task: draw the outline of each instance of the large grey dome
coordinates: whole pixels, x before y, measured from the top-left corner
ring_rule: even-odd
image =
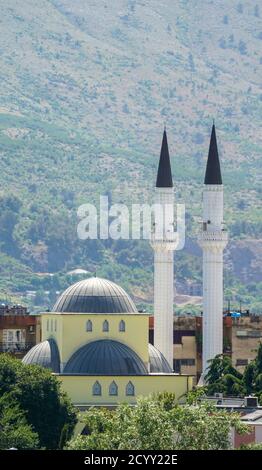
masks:
[[[70,358],[65,366],[63,373],[70,374],[103,375],[142,375],[149,374],[143,362],[135,352],[125,344],[112,340],[106,339],[104,340],[99,340],[88,343],[76,351]]]
[[[29,350],[22,360],[23,364],[31,365],[35,364],[50,369],[54,372],[59,373],[60,371],[60,362],[59,351],[56,343],[53,339],[49,339],[38,344]]]
[[[138,313],[135,305],[127,293],[119,286],[113,282],[101,278],[94,277],[77,282],[65,290],[58,299],[53,308],[52,312],[81,313],[101,313],[105,314],[110,313]]]
[[[172,370],[169,364],[163,354],[156,348],[151,344],[149,343],[148,348],[149,346],[149,356],[150,372],[153,373],[172,373]]]

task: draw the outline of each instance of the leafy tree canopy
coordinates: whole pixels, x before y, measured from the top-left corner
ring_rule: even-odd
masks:
[[[238,414],[218,411],[212,405],[205,403],[194,405],[188,403],[182,406],[174,403],[174,397],[159,394],[152,396],[138,399],[137,406],[131,407],[126,404],[119,405],[114,411],[94,408],[89,409],[81,418],[85,426],[85,435],[79,435],[69,443],[68,449],[79,450],[117,450],[122,449],[131,450],[164,450],[171,449],[182,450],[186,449],[191,450],[226,449],[230,448],[229,432],[232,425],[241,433],[247,432],[247,427],[241,423]]]
[[[242,374],[233,367],[231,359],[227,356],[221,355],[217,355],[211,362],[210,360],[208,371],[205,378],[207,385],[206,389],[207,393],[212,395],[217,392],[221,392],[226,395],[231,396],[242,396],[252,394],[258,396],[260,404],[262,401],[262,343],[260,343],[257,352],[256,358],[248,364]]]
[[[73,430],[76,423],[76,414],[74,408],[66,394],[62,392],[60,384],[56,377],[50,371],[39,366],[30,366],[26,365],[6,354],[0,355],[0,397],[9,397],[25,415],[26,422],[39,437],[39,446],[50,449],[57,449],[63,443],[72,436]]]
[[[16,400],[12,399],[10,401],[10,394],[5,394],[0,397],[0,449],[3,450],[13,447],[19,449],[33,449],[39,446],[39,441],[37,433],[33,432],[31,426],[27,422],[25,414],[19,407]]]

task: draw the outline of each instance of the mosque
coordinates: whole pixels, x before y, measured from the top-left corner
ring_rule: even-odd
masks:
[[[173,256],[175,248],[175,241],[164,233],[161,239],[155,237],[153,232],[151,240],[151,245],[154,251],[154,346],[148,342],[149,330],[149,315],[138,311],[133,301],[123,288],[109,280],[93,277],[77,282],[66,289],[57,300],[51,312],[46,312],[41,315],[42,342],[33,347],[22,360],[26,364],[37,364],[52,370],[62,383],[62,388],[66,391],[77,408],[83,410],[91,406],[103,406],[114,407],[120,402],[135,404],[137,397],[165,391],[175,393],[177,399],[193,388],[193,376],[173,373],[173,323],[174,275]],[[204,357],[206,361],[222,351],[222,312],[221,308],[222,284],[222,250],[226,243],[226,237],[221,227],[223,215],[222,204],[222,183],[216,142],[215,127],[213,126],[211,137],[205,181],[206,191],[204,198],[203,228],[199,240],[204,252],[203,263],[204,282],[203,286],[204,302],[204,333],[209,336],[203,338]],[[156,183],[156,201],[161,204],[174,204],[174,196],[172,176],[166,131],[164,131]]]

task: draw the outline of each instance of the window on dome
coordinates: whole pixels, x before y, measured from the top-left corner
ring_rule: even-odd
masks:
[[[86,323],[86,331],[88,332],[92,332],[92,321],[90,320],[89,319]]]
[[[125,323],[122,319],[119,324],[119,332],[125,332]]]
[[[51,319],[51,333],[53,330],[53,319]]]
[[[46,330],[49,331],[49,320],[48,318],[46,326]]]
[[[115,382],[114,380],[110,385],[109,388],[109,395],[113,396],[117,396],[118,394],[118,387],[116,383]]]
[[[101,396],[102,392],[101,386],[99,382],[97,381],[96,381],[93,386],[92,390],[92,394],[95,396]]]
[[[126,396],[134,396],[135,394],[135,388],[132,382],[130,380],[126,386]]]
[[[108,332],[109,330],[109,323],[106,319],[103,323],[103,332]]]
[[[56,333],[57,329],[57,320],[55,320],[54,323],[54,330]]]

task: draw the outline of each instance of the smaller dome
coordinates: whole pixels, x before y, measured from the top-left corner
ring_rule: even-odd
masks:
[[[99,313],[103,314],[126,313],[138,313],[134,303],[124,289],[113,282],[102,278],[93,277],[88,279],[82,280],[70,286],[60,295],[53,308],[52,312],[81,313]]]
[[[120,342],[113,340],[106,339],[93,341],[83,346],[74,353],[68,361],[64,369],[64,373],[69,374],[102,375],[142,375],[149,374],[143,362],[137,354],[128,346]]]
[[[163,354],[156,348],[151,344],[149,343],[148,347],[149,349],[149,356],[150,372],[153,373],[171,373],[173,372],[169,364]]]
[[[56,343],[54,339],[51,338],[38,344],[29,350],[22,360],[23,363],[29,365],[39,365],[45,368],[51,369],[53,372],[58,373],[60,372],[60,357],[58,348]]]

